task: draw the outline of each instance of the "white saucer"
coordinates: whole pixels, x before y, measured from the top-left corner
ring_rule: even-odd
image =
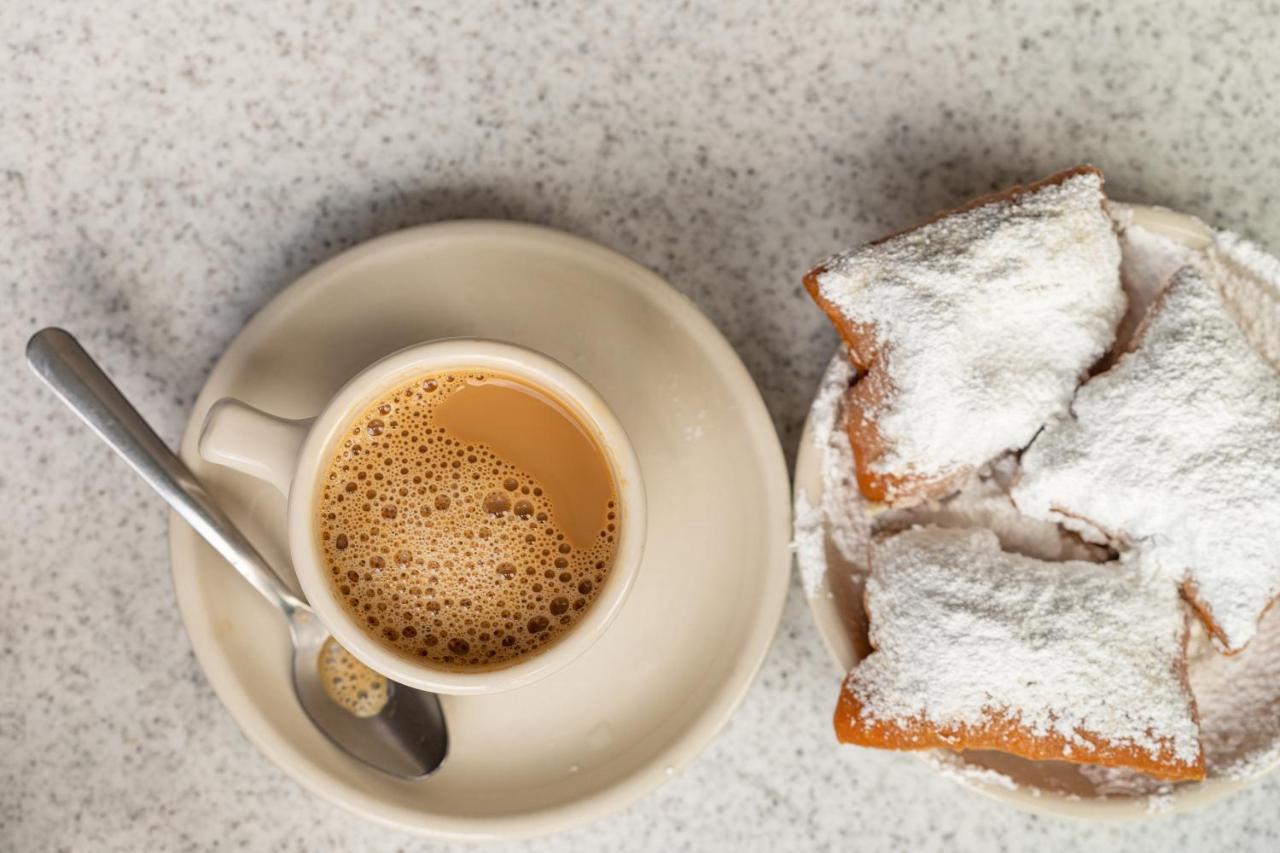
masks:
[[[471,838],[533,835],[558,830],[619,809],[674,774],[712,740],[748,689],[778,625],[788,585],[790,522],[786,469],[774,429],[752,379],[726,341],[689,301],[649,271],[608,249],[559,232],[515,223],[456,222],[411,229],[358,246],[301,278],[256,315],[219,361],[194,406],[180,454],[276,566],[285,567],[284,502],[269,486],[199,460],[194,445],[207,408],[225,394],[288,417],[312,416],[345,380],[383,355],[420,341],[465,334],[507,340],[542,351],[578,371],[606,398],[634,442],[648,492],[649,530],[644,561],[626,607],[604,639],[568,668],[528,688],[497,696],[445,697],[452,754],[438,774],[421,783],[398,781],[351,761],[314,731],[291,695],[287,633],[282,619],[175,516],[170,536],[176,597],[197,657],[217,694],[250,740],[275,763],[314,792],[369,819],[424,834]]]
[[[1134,819],[1165,811],[1181,811],[1205,805],[1244,787],[1277,767],[1274,755],[1280,755],[1280,718],[1253,719],[1216,737],[1234,748],[1255,739],[1267,744],[1273,757],[1223,775],[1213,775],[1201,782],[1145,785],[1145,778],[1125,779],[1062,762],[1034,762],[992,752],[921,753],[944,773],[978,792],[1034,813],[1093,819]],[[837,351],[804,426],[797,457],[795,479],[797,562],[817,629],[839,672],[833,675],[833,685],[870,651],[861,593],[867,568],[843,557],[830,514],[822,511],[824,447],[819,447],[814,433],[827,434],[835,427],[836,409],[822,398],[838,396],[848,373],[845,353]],[[1161,208],[1115,205],[1112,209],[1142,228],[1194,250],[1203,249],[1212,241],[1212,232],[1197,219]],[[1280,608],[1271,609],[1250,648],[1232,660],[1260,671],[1280,672]],[[1261,707],[1280,708],[1280,685],[1277,681],[1273,694],[1259,702]],[[850,476],[840,493],[850,501],[861,501]],[[1218,694],[1198,697],[1203,711],[1220,703]]]

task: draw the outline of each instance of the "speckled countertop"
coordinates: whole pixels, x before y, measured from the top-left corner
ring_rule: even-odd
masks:
[[[48,322],[74,329],[171,443],[211,366],[248,317],[301,272],[348,246],[401,226],[463,216],[535,220],[594,238],[651,266],[696,301],[725,332],[759,382],[791,459],[811,393],[836,339],[799,289],[799,276],[816,258],[979,192],[1086,159],[1104,167],[1113,197],[1179,208],[1279,247],[1280,7],[1267,3],[1104,3],[898,3],[455,4],[368,2],[19,4],[0,4],[0,326],[5,354],[0,375],[0,701],[0,849],[430,850],[432,844],[356,820],[309,795],[249,746],[216,700],[190,652],[167,579],[166,512],[19,364],[24,338]],[[829,730],[833,676],[796,585],[763,674],[723,736],[685,773],[626,812],[520,850],[1103,849],[1280,849],[1280,775],[1203,812],[1132,825],[1093,825],[1030,817],[966,792],[911,758],[835,748]]]

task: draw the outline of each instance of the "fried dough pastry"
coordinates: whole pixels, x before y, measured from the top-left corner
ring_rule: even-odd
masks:
[[[1022,476],[1011,492],[1019,510],[1029,515],[1093,529],[1142,551],[1161,569],[1178,580],[1223,652],[1240,652],[1254,635],[1260,617],[1280,594],[1280,374],[1254,350],[1230,314],[1213,283],[1193,266],[1182,268],[1157,300],[1138,331],[1136,349],[1080,388],[1069,415],[1051,423],[1022,456]]]
[[[1102,175],[1087,165],[1061,172],[1032,184],[981,198],[924,224],[827,260],[804,277],[805,286],[839,331],[859,376],[848,393],[846,427],[852,444],[859,487],[868,500],[900,505],[949,493],[976,468],[1007,450],[1023,448],[1051,415],[1062,410],[1087,371],[1109,348],[1126,305],[1119,278],[1120,247],[1103,204]]]
[[[842,686],[833,722],[840,742],[887,749],[994,749],[1037,760],[1060,760],[1134,769],[1167,780],[1202,779],[1205,771],[1195,704],[1186,682],[1185,651],[1188,617],[1173,580],[1154,572],[1136,555],[1123,562],[1046,562],[1002,551],[992,532],[919,527],[875,545],[865,599],[874,651],[854,668]]]

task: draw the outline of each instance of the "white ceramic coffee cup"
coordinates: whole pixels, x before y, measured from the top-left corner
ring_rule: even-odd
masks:
[[[398,682],[437,693],[468,694],[501,692],[528,684],[559,670],[596,642],[616,617],[634,583],[642,556],[646,521],[645,497],[638,460],[623,428],[599,394],[571,369],[544,355],[511,344],[478,339],[451,339],[422,344],[393,353],[365,369],[339,390],[314,419],[284,420],[229,398],[218,401],[208,413],[199,442],[199,454],[207,461],[224,465],[274,484],[287,498],[288,543],[294,569],[308,602],[338,641],[366,665]],[[391,651],[368,634],[336,599],[328,580],[314,525],[317,491],[334,447],[344,435],[350,419],[380,394],[415,376],[452,369],[481,369],[514,376],[546,390],[576,413],[583,424],[592,429],[607,458],[617,489],[622,522],[615,559],[594,602],[574,627],[553,644],[506,667],[492,670],[460,671],[442,669]]]

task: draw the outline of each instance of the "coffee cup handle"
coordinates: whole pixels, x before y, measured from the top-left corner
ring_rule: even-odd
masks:
[[[273,485],[287,498],[302,446],[313,419],[291,420],[271,415],[232,398],[224,398],[214,403],[206,416],[198,444],[199,454],[204,460],[228,467]]]

